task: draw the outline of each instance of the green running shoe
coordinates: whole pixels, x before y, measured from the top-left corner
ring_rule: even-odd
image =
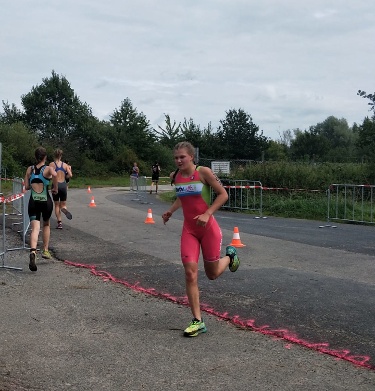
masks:
[[[29,269],[32,271],[37,271],[36,260],[36,253],[34,252],[30,252],[30,256]]]
[[[42,253],[42,258],[47,259],[51,259],[52,257],[52,256],[48,250],[43,250]]]
[[[184,336],[189,337],[194,337],[201,333],[205,333],[207,330],[204,322],[202,321],[204,320],[193,319],[189,325],[184,331]]]
[[[231,246],[227,246],[226,249],[226,255],[230,257],[229,269],[231,272],[235,272],[238,268],[240,264],[240,261],[237,255],[237,251],[235,247]]]

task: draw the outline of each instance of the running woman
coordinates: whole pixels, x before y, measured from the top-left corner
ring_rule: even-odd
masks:
[[[46,166],[46,161],[47,155],[46,150],[42,147],[38,147],[35,152],[36,164],[27,168],[24,180],[26,190],[31,190],[28,206],[28,213],[31,227],[30,244],[29,269],[32,271],[37,271],[36,258],[36,251],[40,228],[40,224],[41,216],[43,219],[43,244],[42,257],[48,259],[52,257],[49,251],[50,229],[50,219],[53,209],[53,203],[49,193],[49,185],[51,177],[56,188],[57,188],[57,174],[53,167]]]
[[[62,229],[61,211],[70,221],[72,218],[72,214],[68,211],[66,207],[67,199],[67,192],[68,188],[66,178],[72,178],[72,172],[70,166],[66,163],[61,160],[63,153],[62,149],[56,149],[54,152],[54,162],[51,162],[49,166],[54,168],[57,174],[57,179],[58,183],[57,188],[53,194],[53,199],[55,207],[55,213],[57,221],[57,229]]]
[[[149,193],[152,194],[152,190],[154,183],[155,185],[155,193],[159,192],[158,191],[158,184],[161,170],[158,162],[156,162],[152,165],[151,172],[152,172],[152,176],[151,180],[152,180]]]
[[[193,317],[192,321],[184,331],[184,336],[194,337],[207,331],[206,327],[201,315],[198,282],[198,262],[201,249],[203,257],[205,273],[210,280],[216,279],[229,267],[230,271],[235,272],[238,268],[240,263],[235,246],[226,246],[226,255],[220,259],[222,240],[222,232],[213,214],[228,200],[228,194],[217,177],[208,167],[196,166],[194,162],[195,149],[189,142],[179,142],[174,149],[174,158],[178,171],[175,177],[176,200],[162,216],[165,225],[178,207],[182,207],[184,219],[181,238],[181,258],[185,272],[186,292]],[[217,195],[214,201],[210,206],[210,187]]]

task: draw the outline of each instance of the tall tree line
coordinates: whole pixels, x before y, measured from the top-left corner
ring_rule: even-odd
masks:
[[[0,115],[0,141],[3,145],[3,166],[7,167],[9,175],[22,175],[26,166],[32,163],[34,149],[39,145],[45,146],[51,158],[54,149],[58,147],[64,150],[64,155],[74,167],[76,175],[94,176],[128,173],[134,161],[138,161],[142,173],[149,174],[149,167],[156,160],[166,169],[173,168],[171,150],[178,141],[188,140],[199,149],[200,157],[210,159],[249,160],[332,161],[340,162],[361,159],[373,160],[375,148],[375,130],[374,95],[358,90],[358,95],[369,100],[372,117],[365,117],[362,124],[349,127],[347,121],[330,116],[322,122],[312,126],[307,130],[294,129],[284,131],[279,140],[272,140],[264,136],[262,131],[253,121],[252,117],[242,109],[229,109],[216,130],[209,123],[203,127],[190,118],[178,123],[165,113],[165,123],[156,129],[151,126],[147,117],[134,106],[128,96],[121,102],[119,107],[114,109],[107,121],[100,120],[93,115],[90,106],[76,95],[68,80],[52,70],[51,76],[43,79],[41,84],[32,87],[31,91],[21,96],[21,108],[4,101]]]

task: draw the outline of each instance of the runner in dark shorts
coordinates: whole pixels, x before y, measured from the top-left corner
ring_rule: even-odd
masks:
[[[24,182],[25,184],[25,189],[31,191],[28,206],[28,214],[31,228],[30,243],[30,252],[29,269],[32,271],[37,271],[36,259],[37,259],[36,253],[38,240],[40,229],[41,217],[43,220],[43,244],[42,257],[48,259],[52,257],[49,251],[50,229],[50,219],[53,209],[53,203],[49,191],[49,185],[50,179],[53,179],[53,183],[57,188],[57,174],[53,167],[46,166],[46,161],[47,155],[46,150],[42,147],[38,147],[35,152],[36,164],[29,167],[26,171]]]
[[[152,173],[152,180],[150,188],[150,194],[152,194],[152,190],[154,183],[155,185],[155,193],[159,192],[158,191],[158,183],[160,175],[160,172],[161,170],[158,162],[155,162],[151,169]]]
[[[72,174],[70,166],[61,160],[63,152],[60,148],[54,151],[54,162],[50,163],[50,167],[52,167],[56,170],[58,184],[56,191],[53,195],[53,199],[55,207],[55,213],[57,221],[57,229],[62,229],[61,212],[65,214],[65,215],[69,220],[72,219],[72,214],[68,211],[66,206],[67,198],[67,192],[68,188],[66,178],[71,178]]]

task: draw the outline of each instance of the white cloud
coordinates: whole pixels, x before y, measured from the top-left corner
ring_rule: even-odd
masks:
[[[328,18],[338,13],[339,12],[333,9],[325,9],[327,10],[318,11],[314,13],[314,17],[318,19]]]
[[[284,1],[268,0],[261,2],[250,0],[188,0],[172,1],[168,0],[127,2],[116,0],[104,3],[98,0],[42,0],[36,1],[19,0],[5,3],[0,14],[1,51],[0,74],[0,99],[20,104],[20,97],[51,74],[52,69],[66,77],[80,98],[91,106],[95,115],[104,120],[127,96],[139,111],[143,112],[154,126],[163,125],[164,113],[179,121],[189,117],[203,127],[210,122],[216,127],[229,109],[241,108],[248,112],[268,137],[277,138],[280,130],[299,128],[304,129],[323,121],[330,115],[346,118],[349,123],[361,122],[368,113],[366,102],[355,95],[359,88],[369,92],[374,91],[372,66],[375,58],[371,45],[375,37],[375,14],[371,2],[360,0],[348,3],[341,0]]]

